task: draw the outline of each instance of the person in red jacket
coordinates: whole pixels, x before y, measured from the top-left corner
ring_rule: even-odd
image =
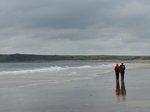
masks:
[[[119,78],[120,67],[117,63],[116,66],[114,68],[116,76],[116,79],[118,82]]]

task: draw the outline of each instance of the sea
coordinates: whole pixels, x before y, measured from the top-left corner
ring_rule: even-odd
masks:
[[[36,78],[49,77],[49,78],[53,77],[57,78],[64,77],[80,77],[99,76],[103,74],[109,73],[114,71],[114,66],[117,64],[115,63],[94,62],[42,62],[40,63],[0,63],[0,77],[14,77],[31,78]],[[136,64],[127,63],[125,64],[127,69],[130,69],[138,65]]]

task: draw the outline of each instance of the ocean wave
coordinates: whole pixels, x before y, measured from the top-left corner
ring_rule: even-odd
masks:
[[[104,68],[112,67],[112,64],[99,64],[97,65],[88,65],[74,66],[62,66],[64,67],[60,66],[56,66],[44,67],[39,68],[27,69],[13,70],[0,71],[0,75],[1,75],[10,74],[8,75],[15,74],[20,74],[35,73],[39,73],[46,72],[55,73],[60,71],[75,70],[80,70],[84,69],[82,70],[89,69]],[[71,75],[73,74],[77,74],[74,72],[72,72]]]

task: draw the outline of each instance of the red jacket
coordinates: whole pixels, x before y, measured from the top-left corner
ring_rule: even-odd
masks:
[[[118,72],[120,72],[120,68],[119,65],[117,65],[114,67],[114,71],[117,67],[118,68]]]

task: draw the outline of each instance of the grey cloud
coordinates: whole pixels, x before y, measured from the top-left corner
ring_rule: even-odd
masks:
[[[1,0],[0,9],[0,18],[1,16],[0,25],[0,37],[2,41],[0,52],[8,52],[12,51],[25,52],[29,52],[36,51],[37,54],[39,49],[39,53],[43,53],[48,51],[52,53],[61,53],[67,54],[67,52],[71,54],[102,54],[100,53],[109,54],[118,54],[121,53],[122,55],[124,50],[125,54],[129,53],[135,50],[140,49],[136,53],[150,54],[150,52],[146,50],[141,51],[143,48],[148,49],[149,34],[150,36],[149,30],[150,12],[149,14],[150,6],[150,1],[146,0],[141,1],[133,0],[119,1],[121,0],[81,0],[35,0],[28,0],[24,1],[20,0],[14,0],[10,2],[9,0]],[[75,49],[74,51],[68,48],[68,45]],[[15,38],[16,41],[12,43],[9,41]],[[135,46],[140,45],[137,47]]]

